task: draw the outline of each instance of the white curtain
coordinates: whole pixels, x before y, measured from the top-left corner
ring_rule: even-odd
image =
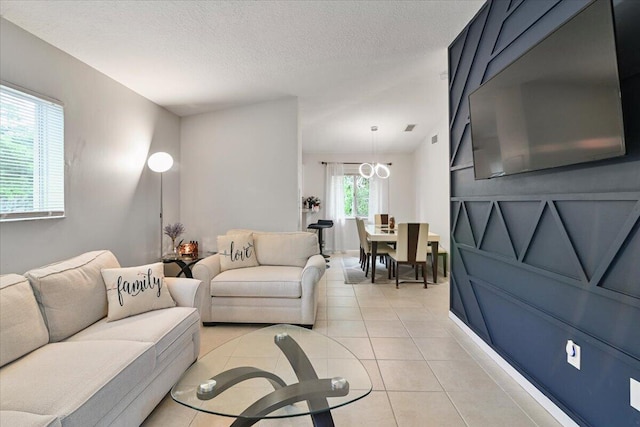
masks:
[[[327,244],[331,244],[334,252],[345,252],[345,220],[344,197],[344,165],[339,163],[328,163],[326,166],[326,181],[325,185],[326,193],[326,214],[334,223],[331,233],[327,233]]]
[[[382,179],[375,175],[370,179],[369,186],[369,194],[368,217],[369,223],[374,224],[374,214],[386,214],[393,215],[393,213],[389,211],[389,182],[390,178]]]

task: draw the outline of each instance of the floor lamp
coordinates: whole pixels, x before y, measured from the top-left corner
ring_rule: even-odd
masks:
[[[163,173],[169,170],[173,164],[173,159],[171,155],[165,152],[158,152],[151,155],[148,160],[147,165],[152,171],[160,173],[160,258],[163,257],[162,243],[163,239]]]

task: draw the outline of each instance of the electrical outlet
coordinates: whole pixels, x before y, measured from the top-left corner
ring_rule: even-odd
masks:
[[[630,378],[630,405],[637,410],[640,411],[640,382],[632,378]]]
[[[581,351],[580,346],[576,345],[572,340],[567,340],[567,344],[565,349],[567,354],[567,362],[573,366],[580,371]]]

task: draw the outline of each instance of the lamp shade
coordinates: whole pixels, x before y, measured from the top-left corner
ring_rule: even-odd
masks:
[[[151,155],[148,160],[148,166],[152,171],[161,173],[165,172],[171,168],[173,164],[173,159],[171,155],[165,152],[158,152]]]

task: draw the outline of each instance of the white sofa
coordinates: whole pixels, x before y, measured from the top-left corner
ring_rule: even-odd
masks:
[[[39,426],[138,426],[162,399],[182,374],[198,358],[200,317],[198,311],[203,295],[202,282],[192,279],[165,278],[165,283],[177,306],[143,313],[112,322],[105,321],[108,307],[106,291],[100,269],[120,267],[115,257],[110,251],[96,251],[28,272],[24,276],[13,274],[0,276],[0,425],[16,427]]]
[[[314,324],[317,310],[318,298],[318,283],[326,269],[325,259],[319,254],[317,234],[305,232],[261,232],[253,231],[254,250],[257,257],[258,266],[221,271],[220,254],[210,256],[198,262],[193,268],[193,277],[202,281],[208,288],[209,303],[204,304],[202,310],[202,319],[205,324],[210,324],[226,322],[233,323],[286,323],[303,325],[309,327]],[[226,235],[251,232],[250,230],[229,230]]]

